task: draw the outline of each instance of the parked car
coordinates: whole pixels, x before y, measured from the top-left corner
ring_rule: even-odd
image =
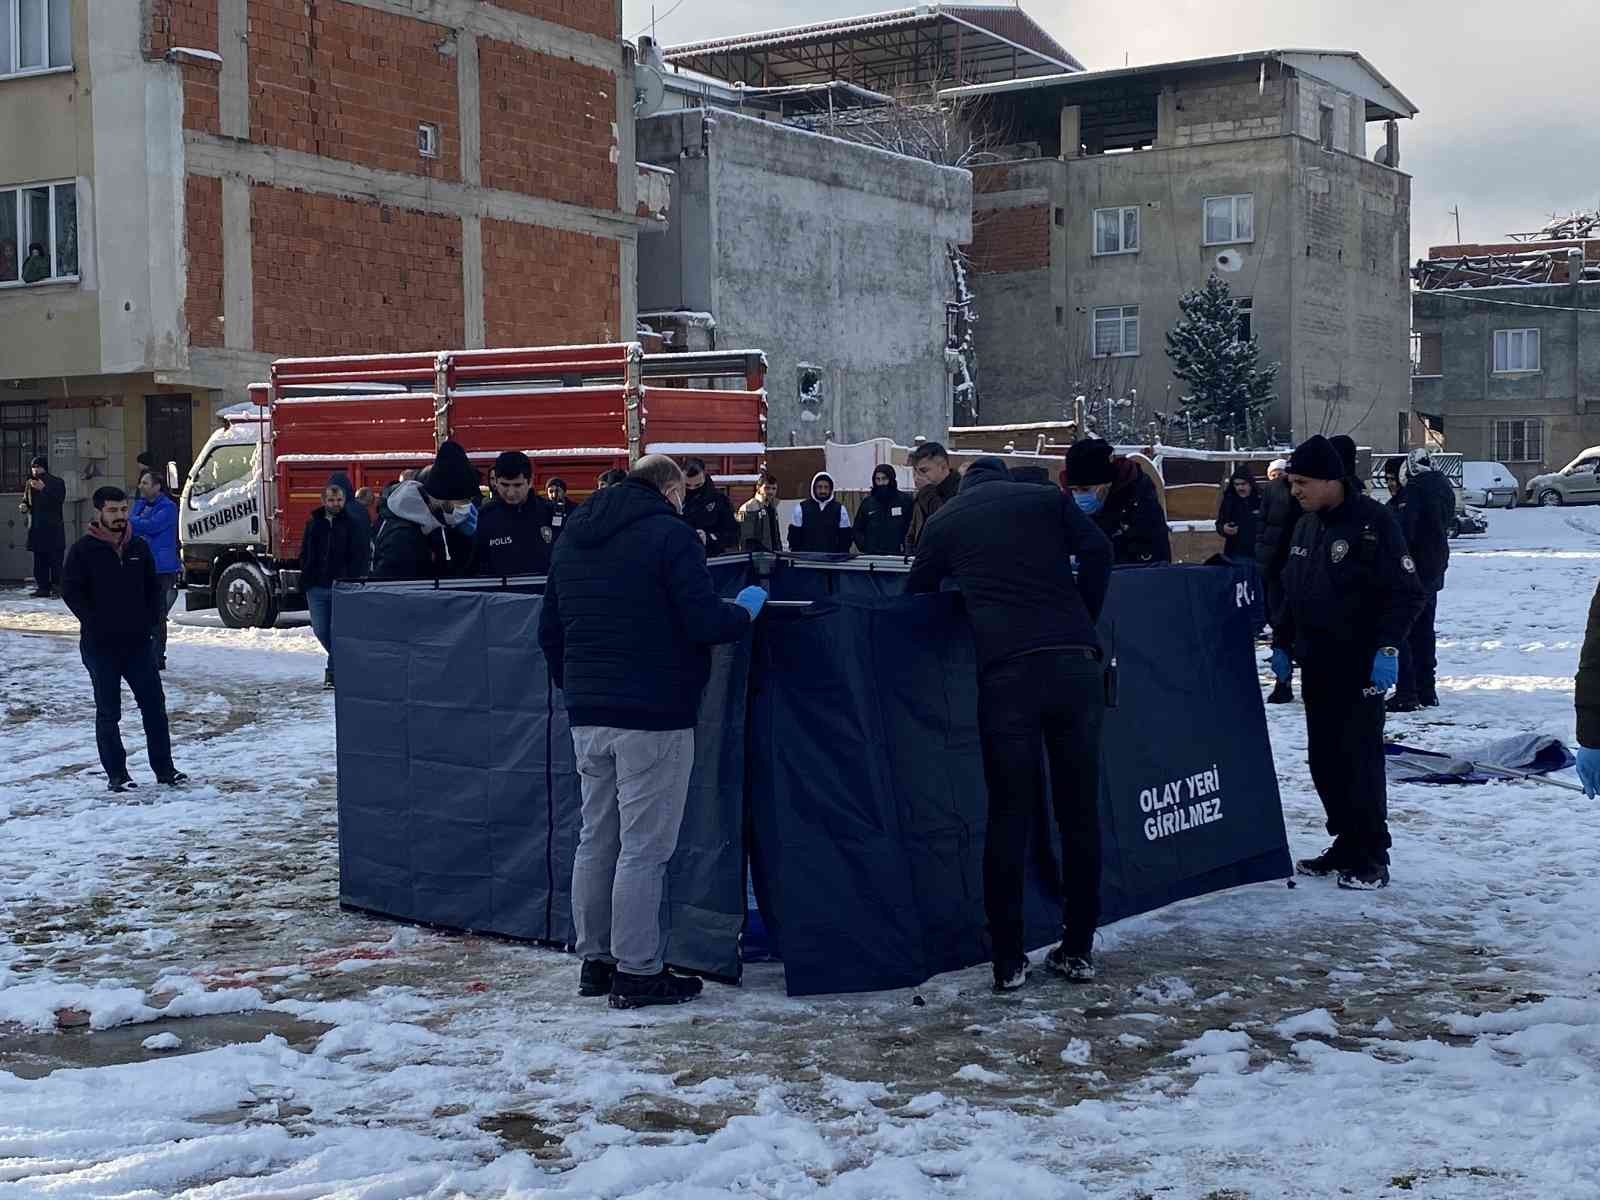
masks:
[[[1596,474],[1600,466],[1600,445],[1584,450],[1561,471],[1534,476],[1527,484],[1526,496],[1529,501],[1544,506],[1555,506],[1569,504],[1600,503],[1600,477]]]
[[[1516,508],[1518,501],[1519,483],[1515,475],[1501,463],[1469,460],[1463,464],[1463,497],[1468,504],[1491,508],[1499,507]]]

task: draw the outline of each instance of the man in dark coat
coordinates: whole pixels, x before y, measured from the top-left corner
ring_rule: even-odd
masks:
[[[918,544],[922,530],[930,518],[959,493],[960,475],[953,468],[945,448],[938,442],[925,442],[910,452],[909,459],[917,485],[912,515],[906,534],[906,550],[911,553]]]
[[[1273,617],[1273,670],[1280,679],[1287,677],[1291,658],[1301,665],[1310,771],[1326,813],[1333,844],[1320,855],[1296,862],[1299,873],[1317,876],[1336,874],[1341,888],[1368,889],[1388,886],[1390,837],[1387,824],[1386,777],[1383,740],[1385,692],[1397,679],[1399,650],[1425,599],[1398,523],[1385,507],[1361,492],[1329,440],[1317,434],[1295,450],[1287,472],[1305,515],[1297,525],[1283,577],[1283,606]]]
[[[970,464],[956,498],[939,510],[924,530],[905,589],[909,593],[936,591],[944,579],[953,577],[962,592],[976,647],[979,674],[978,715],[989,808],[984,861],[985,906],[992,945],[995,990],[1009,991],[1025,983],[1029,966],[1023,941],[1024,878],[1029,829],[1044,797],[1043,761],[1048,757],[1052,800],[1062,845],[1063,940],[1046,958],[1048,968],[1073,980],[1093,979],[1092,941],[1098,923],[1100,879],[1099,758],[1106,689],[1096,626],[1108,587],[1113,554],[1106,538],[1061,490],[1011,481],[1001,460],[985,457]]]
[[[788,547],[791,552],[830,554],[848,553],[851,542],[851,530],[849,514],[834,494],[834,481],[826,472],[819,472],[813,477],[808,498],[796,504],[788,534]]]
[[[576,504],[568,499],[568,489],[564,479],[556,477],[549,480],[546,485],[546,498],[550,505],[552,537],[552,553]]]
[[[548,573],[555,539],[554,512],[548,500],[531,492],[532,467],[527,455],[519,451],[505,451],[498,456],[492,469],[497,498],[484,507],[478,518],[475,555],[476,573],[481,576],[504,578],[522,575],[544,575]]]
[[[348,478],[338,471],[331,476],[322,493],[322,505],[310,514],[303,531],[299,555],[302,589],[306,598],[313,631],[327,656],[323,687],[332,689],[335,682],[331,655],[332,639],[331,613],[334,583],[339,580],[361,578],[367,574],[371,559],[369,524],[354,515],[359,507],[347,491]]]
[[[1589,799],[1600,797],[1600,587],[1591,601],[1575,686],[1576,731],[1579,748],[1576,752],[1579,779]]]
[[[1101,438],[1082,438],[1069,447],[1061,481],[1079,507],[1111,541],[1117,565],[1144,565],[1171,562],[1170,532],[1156,487],[1135,461],[1113,457],[1111,445]]]
[[[128,525],[129,500],[121,488],[101,487],[92,498],[98,516],[67,556],[62,579],[62,596],[80,623],[80,655],[91,678],[95,703],[97,749],[112,792],[124,792],[136,786],[127,772],[127,754],[120,736],[121,684],[125,679],[141,711],[150,765],[158,782],[173,786],[188,778],[173,765],[164,695],[152,648],[152,632],[161,605],[151,549]]]
[[[379,579],[423,579],[470,574],[473,544],[458,531],[473,519],[472,506],[479,497],[478,476],[460,445],[450,440],[440,445],[434,464],[413,479],[404,480],[388,489],[380,506],[379,525],[373,541],[372,577]]]
[[[35,456],[30,463],[30,477],[25,481],[26,501],[30,508],[26,548],[32,553],[35,588],[32,595],[37,598],[49,597],[60,585],[65,541],[63,507],[65,496],[65,485],[62,479],[49,473],[44,456]]]
[[[1288,459],[1276,459],[1268,467],[1268,483],[1263,493],[1255,553],[1257,565],[1262,577],[1269,622],[1282,605],[1281,574],[1287,559],[1295,528],[1302,514],[1287,477]],[[1292,675],[1277,679],[1266,703],[1277,704],[1293,702]]]
[[[873,469],[871,491],[858,508],[854,523],[854,546],[861,553],[871,555],[899,555],[903,553],[915,498],[899,489],[895,469],[888,464],[880,464]]]
[[[581,830],[571,889],[582,995],[609,994],[614,1007],[687,1002],[700,992],[700,980],[672,975],[665,968],[659,914],[667,864],[676,847],[694,758],[694,729],[710,666],[709,646],[743,638],[767,597],[760,588],[746,588],[732,604],[719,599],[699,540],[680,516],[686,488],[681,468],[664,454],[642,458],[624,482],[601,490],[574,513],[555,555],[540,612],[538,638],[555,685],[563,690],[583,792]]]
[[[710,480],[704,461],[699,458],[689,458],[682,464],[688,489],[684,507],[684,518],[695,531],[709,558],[739,551],[739,523],[730,498]]]
[[[1225,539],[1224,553],[1230,558],[1243,562],[1254,562],[1263,498],[1249,467],[1240,466],[1233,472],[1222,494],[1215,526],[1218,534]]]
[[[1435,626],[1438,595],[1444,585],[1449,559],[1449,529],[1455,518],[1455,493],[1448,479],[1434,468],[1426,449],[1412,450],[1401,470],[1402,485],[1395,511],[1425,593],[1425,603],[1400,650],[1398,685],[1387,707],[1392,712],[1407,712],[1440,705],[1436,680],[1437,667]]]

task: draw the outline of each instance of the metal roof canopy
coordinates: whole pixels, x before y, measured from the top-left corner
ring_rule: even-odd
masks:
[[[955,87],[941,90],[941,98],[958,99],[1018,92],[1061,92],[1063,100],[1074,93],[1109,84],[1146,83],[1157,89],[1161,77],[1179,76],[1223,66],[1274,62],[1342,89],[1366,101],[1366,121],[1415,117],[1420,110],[1398,91],[1357,51],[1301,50],[1269,50],[1091,72],[1073,72]]]
[[[931,3],[877,14],[665,48],[664,62],[725,80],[755,86],[780,86],[843,80],[871,89],[892,90],[911,84],[980,83],[1083,71],[1084,66],[1020,9],[1008,4],[957,4]]]

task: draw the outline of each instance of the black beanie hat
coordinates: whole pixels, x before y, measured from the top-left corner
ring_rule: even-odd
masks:
[[[43,455],[34,455],[29,464],[30,468],[37,467],[48,470],[47,458]]]
[[[1289,459],[1288,473],[1314,479],[1335,480],[1347,478],[1349,472],[1338,450],[1329,439],[1319,434],[1308,439],[1295,449]]]
[[[1073,443],[1068,449],[1065,459],[1064,478],[1067,487],[1086,487],[1112,483],[1114,477],[1112,462],[1112,446],[1102,438],[1084,438]]]
[[[440,445],[433,464],[418,475],[418,479],[429,496],[442,501],[465,501],[478,499],[480,495],[478,474],[461,446],[453,441],[447,440]]]
[[[1346,468],[1346,474],[1351,477],[1356,476],[1356,454],[1357,448],[1354,439],[1347,435],[1341,434],[1328,439],[1339,455]]]

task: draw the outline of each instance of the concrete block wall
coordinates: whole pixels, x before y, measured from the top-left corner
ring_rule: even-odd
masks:
[[[1175,124],[1172,145],[1186,146],[1278,135],[1283,132],[1284,81],[1280,78],[1268,78],[1264,85],[1254,70],[1247,76],[1222,79],[1205,86],[1183,88],[1177,95],[1174,110]]]

